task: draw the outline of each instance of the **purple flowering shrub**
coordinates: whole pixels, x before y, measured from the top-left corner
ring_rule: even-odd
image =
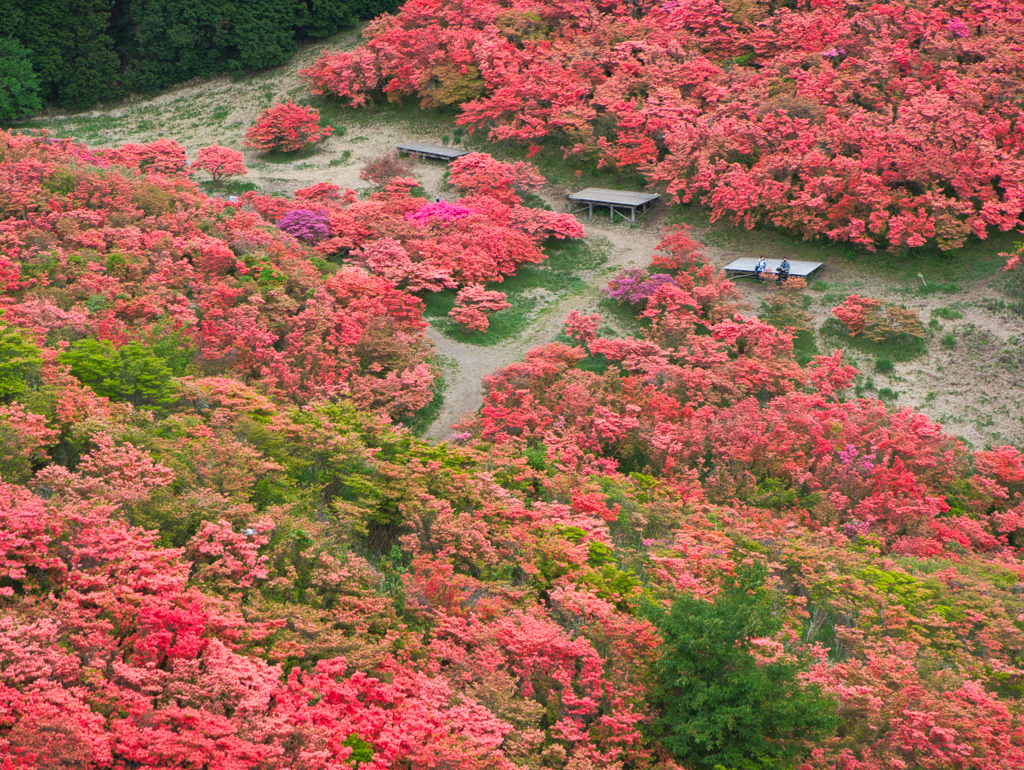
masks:
[[[330,233],[328,214],[324,211],[313,211],[305,209],[297,209],[287,212],[277,223],[278,227],[298,239],[310,243],[316,243],[329,237]]]
[[[625,270],[609,282],[606,293],[610,298],[636,305],[647,301],[662,285],[677,285],[676,280],[670,275],[662,273],[649,274],[646,269],[635,268]]]

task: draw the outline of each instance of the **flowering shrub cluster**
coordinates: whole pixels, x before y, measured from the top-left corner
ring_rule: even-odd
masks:
[[[846,327],[852,337],[862,333],[868,338],[878,342],[884,342],[904,336],[923,337],[924,329],[915,313],[900,307],[885,304],[880,300],[850,294],[842,304],[831,311]]]
[[[408,292],[436,291],[504,280],[522,265],[541,262],[545,257],[543,245],[548,238],[581,238],[584,230],[574,216],[525,207],[516,191],[522,178],[540,177],[534,168],[525,164],[505,164],[480,153],[472,174],[462,174],[454,162],[451,176],[464,196],[456,202],[430,201],[413,194],[419,183],[411,177],[394,177],[366,200],[357,200],[355,194],[323,183],[297,192],[294,200],[248,193],[243,199],[265,217],[282,223],[287,215],[304,221],[313,215],[327,222],[328,237],[317,236],[316,252],[323,258],[346,258]]]
[[[532,1],[453,3],[417,0],[371,24],[360,49],[325,55],[303,73],[314,92],[334,94],[359,107],[380,90],[391,100],[416,95],[423,105],[461,104],[460,123],[494,138],[534,145],[551,136],[569,152],[638,171],[680,200],[702,199],[714,214],[748,227],[765,221],[810,238],[825,235],[873,249],[911,247],[933,242],[945,249],[960,246],[969,235],[1018,227],[1024,204],[1024,149],[1016,127],[1024,120],[1021,40],[1024,30],[1021,1],[964,4],[941,0],[886,2],[823,0],[780,7],[769,3],[684,0],[619,4],[599,2],[539,4]]]
[[[432,222],[449,223],[473,214],[473,210],[464,204],[458,203],[453,204],[445,200],[441,200],[425,205],[417,210],[406,213],[406,219],[422,226]]]
[[[326,212],[303,209],[291,209],[276,223],[280,229],[307,243],[316,243],[330,236],[329,219]]]
[[[92,339],[123,351],[136,344],[156,354],[140,371],[168,370],[174,374],[228,375],[256,383],[274,396],[302,402],[317,398],[353,398],[365,407],[381,409],[396,418],[406,419],[431,400],[433,374],[427,362],[431,347],[422,335],[421,301],[398,290],[387,280],[355,266],[313,265],[310,253],[272,225],[289,211],[274,212],[266,219],[254,211],[203,195],[187,177],[183,148],[167,142],[92,153],[74,144],[40,137],[0,134],[3,156],[0,204],[7,219],[0,233],[0,280],[5,324],[24,329],[54,357],[65,347],[74,355],[80,340]],[[125,373],[125,364],[98,352],[79,365]],[[160,390],[154,383],[110,384],[110,392],[140,393]],[[325,218],[318,210],[305,216],[311,238],[318,231],[309,221]],[[307,197],[284,208],[310,209]]]
[[[211,175],[214,185],[218,185],[224,178],[232,176],[243,175],[247,173],[247,169],[244,164],[243,153],[217,145],[212,145],[199,149],[196,161],[191,164],[192,169],[200,169],[206,171]]]
[[[663,273],[652,273],[642,268],[626,269],[611,281],[606,291],[608,297],[632,304],[637,304],[645,302],[661,287],[667,285],[675,285],[676,281],[671,275]]]
[[[480,283],[466,287],[457,293],[455,307],[449,312],[448,316],[468,331],[486,331],[489,327],[488,314],[511,307],[510,303],[506,301],[506,295],[499,291],[487,291]]]
[[[416,181],[397,177],[365,200],[324,182],[288,200],[250,194],[235,205],[200,194],[171,144],[95,152],[70,142],[0,133],[0,768],[209,768],[240,770],[446,768],[453,770],[666,770],[776,764],[811,770],[882,770],[905,767],[993,770],[1024,765],[1024,454],[1008,445],[974,452],[923,415],[850,394],[855,372],[838,353],[798,366],[790,333],[740,314],[736,287],[705,260],[684,226],[667,231],[648,270],[665,275],[643,304],[644,332],[637,337],[605,338],[599,315],[568,314],[565,343],[546,344],[486,379],[484,407],[459,427],[455,443],[425,444],[399,423],[431,399],[432,375],[416,291],[452,283],[464,308],[494,308],[504,301],[481,285],[542,254],[543,238],[580,234],[574,220],[521,206],[522,169],[495,167],[499,176],[464,182],[466,216],[414,216],[432,204],[410,194]],[[330,237],[308,246],[271,223],[312,216],[327,223]],[[538,33],[530,16],[512,20],[526,41]]]
[[[329,126],[319,127],[319,112],[313,108],[301,106],[289,101],[274,105],[261,113],[253,125],[247,130],[245,145],[263,152],[279,151],[284,152],[294,152],[322,141],[333,133],[333,128]]]

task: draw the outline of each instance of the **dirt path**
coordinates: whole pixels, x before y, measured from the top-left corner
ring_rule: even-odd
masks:
[[[879,371],[876,359],[849,351],[871,386],[864,395],[887,392],[892,404],[917,408],[975,445],[1010,443],[1024,446],[1024,318],[1001,303],[992,279],[966,286],[960,293],[921,295],[851,261],[826,265],[819,291],[810,291],[810,313],[817,329],[830,317],[830,311],[846,294],[856,293],[906,305],[927,324],[935,311],[946,314],[929,329],[928,354],[912,361],[893,364],[891,371]],[[198,148],[216,143],[244,151],[249,174],[242,179],[266,193],[288,193],[324,180],[360,191],[368,185],[357,176],[364,160],[392,152],[399,141],[442,142],[454,126],[438,119],[380,113],[372,119],[336,127],[338,131],[309,156],[277,163],[242,146],[244,132],[261,110],[279,100],[305,97],[305,87],[296,72],[313,61],[325,47],[335,51],[355,46],[358,33],[351,32],[300,50],[288,65],[237,81],[225,77],[187,84],[150,99],[138,99],[103,110],[71,116],[54,114],[30,123],[99,147],[149,141],[164,136],[182,143],[193,158]],[[605,284],[620,268],[645,266],[659,240],[665,209],[653,212],[638,228],[597,219],[584,222],[589,238],[598,239],[609,255],[606,264],[581,275],[588,289],[541,304],[530,327],[518,337],[491,348],[458,343],[430,328],[449,387],[441,414],[425,435],[435,441],[449,437],[451,423],[480,407],[482,378],[522,357],[527,350],[555,338],[568,311],[595,312]],[[707,247],[708,261],[720,267],[740,256],[781,255],[758,244],[756,233],[748,236],[739,250]],[[442,164],[418,164],[414,172],[429,195],[445,195]],[[755,312],[770,288],[740,281],[740,288]],[[550,187],[542,193],[553,210],[564,211],[564,190]],[[819,337],[820,351],[829,352],[836,341]],[[714,234],[695,228],[693,236],[714,242]]]
[[[482,403],[482,379],[513,362],[522,360],[528,350],[554,340],[562,329],[565,318],[572,309],[587,314],[597,312],[602,289],[607,283],[609,275],[625,268],[646,266],[659,240],[665,211],[653,211],[640,226],[615,224],[595,218],[584,223],[588,239],[598,240],[609,256],[599,269],[580,272],[580,277],[587,285],[587,289],[555,300],[542,307],[527,330],[517,337],[495,347],[483,347],[457,342],[430,328],[428,334],[435,344],[439,354],[457,362],[457,369],[446,373],[447,384],[444,403],[437,419],[423,436],[432,441],[442,441],[450,438],[453,423],[477,410]],[[564,191],[558,188],[547,188],[541,193],[547,204],[557,211],[564,207]]]

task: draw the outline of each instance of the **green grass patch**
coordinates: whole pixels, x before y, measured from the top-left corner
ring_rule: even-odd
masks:
[[[957,283],[945,281],[934,281],[916,286],[915,293],[922,295],[929,295],[941,293],[958,293],[962,291],[961,286]]]
[[[210,196],[225,197],[233,195],[242,195],[247,192],[257,190],[257,186],[255,183],[229,179],[221,182],[220,184],[215,186],[214,182],[210,180],[199,182],[199,186]]]
[[[490,346],[523,333],[541,308],[541,296],[553,302],[568,293],[582,291],[588,286],[580,275],[580,271],[596,269],[607,260],[608,247],[605,243],[585,240],[550,240],[545,246],[546,260],[538,265],[527,265],[502,282],[487,284],[487,289],[505,292],[512,307],[489,315],[489,329],[485,332],[467,332],[447,317],[448,312],[455,306],[456,290],[450,290],[429,294],[424,297],[424,313],[434,328],[454,340],[468,344]]]
[[[931,310],[931,318],[939,318],[945,320],[958,320],[963,318],[962,312],[952,307],[942,307]]]
[[[607,297],[603,297],[598,304],[598,311],[606,321],[627,336],[639,336],[644,329],[650,327],[650,322],[645,319],[638,318],[642,308]]]
[[[334,158],[328,163],[328,167],[331,168],[342,166],[350,161],[352,154],[351,150],[344,150],[339,157]]]
[[[816,342],[816,336],[812,330],[804,330],[794,336],[793,342],[794,346],[794,355],[797,362],[800,366],[805,366],[812,362],[815,356],[820,355],[820,351]]]
[[[927,342],[922,338],[905,335],[886,342],[877,342],[862,336],[851,337],[844,326],[837,318],[829,318],[821,327],[821,332],[823,336],[875,358],[886,358],[894,362],[904,362],[919,357],[927,352]]]
[[[259,156],[259,160],[265,162],[275,164],[282,164],[291,163],[308,159],[316,155],[320,152],[321,148],[316,145],[311,145],[297,151],[291,152],[275,151],[264,153]]]
[[[423,296],[424,308],[423,314],[426,318],[431,319],[444,317],[454,307],[455,301],[456,290],[444,290],[446,291],[428,293]]]
[[[452,320],[445,317],[430,321],[431,325],[446,336],[463,343],[482,346],[491,346],[509,338],[517,336],[527,329],[533,318],[533,312],[539,301],[535,298],[519,298],[512,302],[512,307],[493,313],[489,317],[490,326],[486,332],[464,330]]]
[[[830,292],[822,295],[819,299],[821,305],[825,307],[837,307],[842,304],[848,295],[842,293]]]
[[[861,398],[872,392],[878,392],[872,377],[863,377],[859,376],[855,379],[854,386],[855,394],[857,398]]]
[[[799,240],[786,232],[768,225],[760,225],[750,230],[730,224],[728,216],[711,223],[709,209],[701,204],[674,205],[665,224],[684,222],[700,230],[704,244],[734,251],[770,254],[775,257],[786,256],[790,259],[823,262],[826,273],[830,263],[837,262],[880,273],[886,280],[924,289],[918,274],[922,274],[931,292],[960,292],[960,286],[999,274],[1007,261],[998,253],[1012,251],[1016,233],[991,233],[984,242],[972,236],[962,248],[944,252],[932,246],[909,249],[899,253],[865,251],[851,244],[831,242],[824,236],[806,240]]]
[[[439,136],[452,132],[455,120],[459,113],[458,108],[453,106],[425,110],[420,108],[417,101],[413,99],[400,103],[392,103],[382,98],[378,101],[368,103],[365,107],[354,108],[343,105],[337,100],[326,96],[307,95],[301,102],[319,110],[321,117],[321,123],[333,126],[344,124],[353,128],[363,128],[372,129],[382,125],[404,123],[415,125],[418,132],[435,133]],[[486,145],[486,140],[481,138],[481,146]]]

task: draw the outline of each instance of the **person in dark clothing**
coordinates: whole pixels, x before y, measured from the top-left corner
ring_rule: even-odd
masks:
[[[787,259],[783,257],[782,261],[776,272],[777,276],[776,283],[780,285],[785,282],[788,278],[790,270],[790,265]]]

